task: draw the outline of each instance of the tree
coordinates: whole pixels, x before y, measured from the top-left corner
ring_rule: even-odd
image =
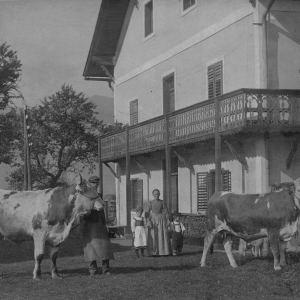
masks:
[[[90,171],[94,169],[98,150],[97,137],[99,133],[110,131],[112,130],[111,125],[105,125],[96,118],[95,104],[87,100],[83,93],[76,93],[72,86],[66,85],[62,85],[61,90],[50,96],[44,98],[41,105],[31,108],[29,112],[32,145],[30,151],[33,189],[43,189],[56,186],[59,178],[63,171],[80,171],[84,168],[88,167]],[[11,188],[18,189],[22,189],[23,179],[23,167],[21,163],[16,164],[17,169],[11,173],[10,177],[6,178]],[[122,124],[118,122],[116,128],[122,128]],[[20,142],[19,149],[21,152],[22,147]]]
[[[1,139],[0,146],[0,164],[2,163],[9,164],[13,163],[16,153],[17,148],[18,150],[18,143],[22,138],[22,125],[20,116],[17,114],[15,109],[10,109],[8,112],[0,114],[0,141]]]
[[[17,52],[10,50],[10,46],[5,43],[0,46],[0,109],[5,109],[11,99],[14,95],[16,91],[19,96],[18,85],[18,81],[20,77],[21,73],[21,67],[22,65],[20,61],[17,56]]]

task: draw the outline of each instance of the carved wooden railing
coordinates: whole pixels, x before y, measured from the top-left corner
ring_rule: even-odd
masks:
[[[272,90],[250,89],[241,89],[236,91],[223,95],[215,99],[204,101],[168,114],[167,117],[169,125],[169,144],[173,146],[183,143],[187,143],[214,137],[215,129],[215,101],[219,101],[219,110],[220,126],[219,131],[221,135],[231,134],[240,131],[300,131],[300,90]],[[133,154],[148,152],[164,148],[165,144],[165,116],[161,116],[135,125],[128,128],[129,138],[129,152]],[[102,161],[112,161],[125,156],[126,152],[126,129],[106,135],[101,138],[101,157]]]

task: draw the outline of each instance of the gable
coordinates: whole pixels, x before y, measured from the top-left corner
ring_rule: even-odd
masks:
[[[83,75],[86,80],[93,80],[112,81],[108,74],[114,77],[114,68],[117,58],[122,46],[122,41],[124,38],[126,32],[127,26],[126,22],[129,22],[130,16],[130,8],[133,9],[134,1],[126,0],[103,0],[102,2],[89,52]]]

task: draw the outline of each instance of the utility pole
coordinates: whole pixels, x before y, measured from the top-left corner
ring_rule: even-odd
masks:
[[[29,139],[31,135],[30,131],[29,118],[29,117],[26,105],[24,105],[24,189],[27,190],[32,190],[31,173],[30,154],[30,148],[31,142]]]

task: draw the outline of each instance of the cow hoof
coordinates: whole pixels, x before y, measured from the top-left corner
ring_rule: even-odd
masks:
[[[34,280],[38,281],[42,281],[42,278],[40,277],[33,277]]]
[[[281,266],[277,266],[273,268],[275,269],[273,270],[278,271],[282,269]]]
[[[64,278],[63,277],[57,274],[53,275],[52,274],[52,279],[56,280],[60,280]]]

